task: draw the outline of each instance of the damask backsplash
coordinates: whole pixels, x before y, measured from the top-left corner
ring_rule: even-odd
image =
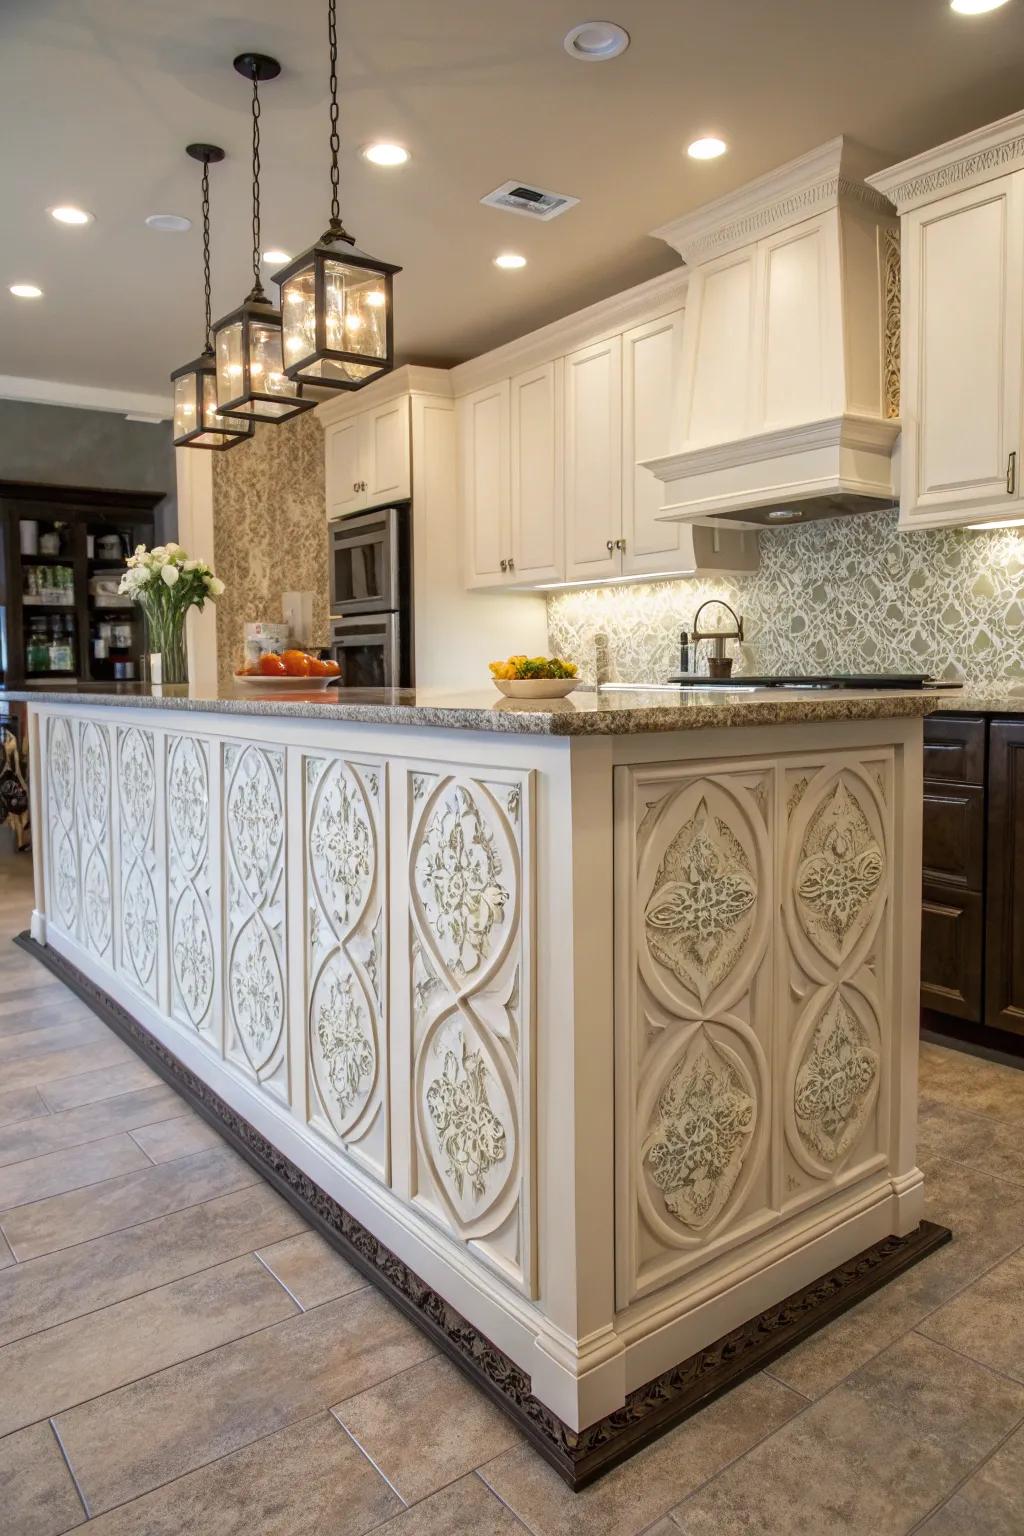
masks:
[[[746,641],[736,670],[772,672],[914,671],[981,684],[1024,678],[1024,529],[975,534],[959,529],[909,533],[898,530],[895,510],[760,533],[761,567],[758,573],[734,578],[698,579],[561,592],[548,597],[548,622],[551,651],[577,662],[586,681],[594,681],[594,634],[606,634],[614,676],[621,682],[657,682],[678,669],[680,628],[690,629],[697,608],[707,597],[722,597],[744,618]]]
[[[222,686],[228,683],[241,655],[244,623],[259,620],[282,621],[281,596],[289,590],[314,593],[314,634],[307,639],[326,644],[328,629],[328,557],[325,510],[323,430],[310,411],[280,425],[258,425],[251,440],[223,454],[214,454],[214,566],[227,588],[217,605],[218,670]]]

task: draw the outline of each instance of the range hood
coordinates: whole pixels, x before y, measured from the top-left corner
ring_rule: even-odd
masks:
[[[642,462],[664,485],[663,520],[697,523],[725,520],[746,527],[783,525],[892,506],[896,498],[893,453],[899,434],[899,228],[893,207],[864,180],[881,162],[864,148],[842,136],[654,233],[679,252],[692,270],[685,313],[678,451]]]

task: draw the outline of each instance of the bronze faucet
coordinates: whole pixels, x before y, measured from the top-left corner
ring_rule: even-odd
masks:
[[[744,637],[743,619],[737,615],[730,605],[718,599],[709,599],[699,607],[694,617],[692,638],[695,661],[697,647],[701,641],[708,641],[712,644],[708,662],[708,673],[711,678],[730,678],[734,661],[725,655],[725,642],[732,639],[742,644]],[[724,608],[731,615],[735,628],[702,632],[700,628],[700,616],[706,607],[717,605]]]

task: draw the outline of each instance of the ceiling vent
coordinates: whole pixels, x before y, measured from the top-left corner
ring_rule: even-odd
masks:
[[[580,199],[542,190],[513,180],[507,182],[480,200],[482,204],[524,215],[537,221],[548,221],[558,216],[577,204]]]

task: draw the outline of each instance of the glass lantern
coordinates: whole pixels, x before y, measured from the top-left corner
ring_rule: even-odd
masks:
[[[173,445],[222,450],[232,447],[252,436],[254,431],[254,421],[220,415],[217,410],[215,363],[213,353],[208,350],[200,357],[174,372],[171,377],[174,386]]]
[[[392,282],[400,267],[376,260],[341,240],[318,243],[273,277],[280,290],[285,372],[290,379],[324,387],[356,390],[394,368]]]
[[[302,398],[301,386],[285,373],[282,362],[281,318],[266,299],[250,295],[241,306],[218,322],[214,328],[217,409],[222,413],[261,421],[280,422],[315,406],[315,400]]]

